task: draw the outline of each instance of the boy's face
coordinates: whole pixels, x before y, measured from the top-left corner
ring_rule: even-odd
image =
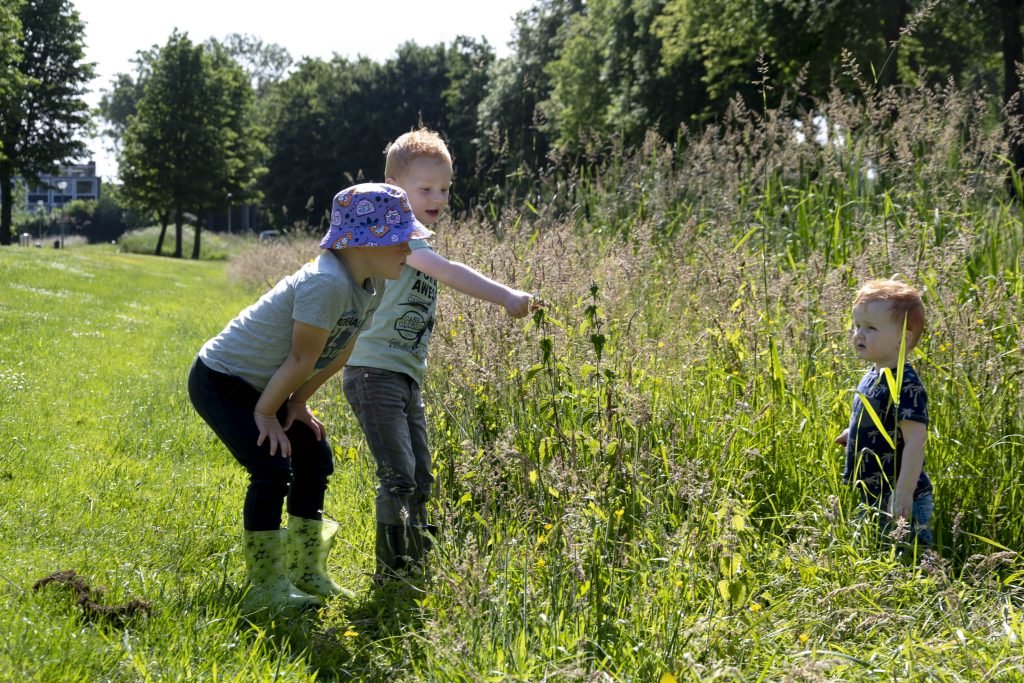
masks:
[[[897,322],[892,314],[890,303],[883,301],[870,301],[854,305],[852,313],[853,319],[852,340],[855,352],[859,358],[873,363],[876,370],[884,367],[895,368],[898,363],[903,327],[902,321]],[[911,342],[912,335],[908,332],[907,352],[912,346]]]
[[[437,222],[443,213],[448,203],[453,171],[451,165],[443,159],[427,157],[420,157],[413,160],[399,176],[386,178],[387,182],[403,189],[408,195],[413,212],[417,219],[425,225],[430,226]]]
[[[395,280],[399,278],[407,256],[412,252],[407,242],[386,246],[365,246],[352,248],[361,251],[360,261],[365,265],[367,274],[372,277],[380,277]]]

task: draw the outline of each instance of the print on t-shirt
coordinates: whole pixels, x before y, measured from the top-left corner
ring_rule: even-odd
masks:
[[[396,319],[394,327],[397,337],[392,337],[389,343],[390,347],[404,350],[418,356],[422,354],[419,347],[424,336],[432,331],[434,325],[433,306],[437,293],[437,282],[435,278],[418,271],[416,281],[410,289],[406,299],[398,304],[399,309],[403,311]]]
[[[349,310],[342,315],[332,330],[322,353],[314,366],[318,370],[327,366],[340,354],[362,322],[355,310]]]

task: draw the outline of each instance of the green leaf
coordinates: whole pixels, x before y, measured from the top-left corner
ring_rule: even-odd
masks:
[[[759,225],[755,225],[735,244],[730,253],[733,254],[756,232],[763,227]]]
[[[742,580],[736,579],[733,580],[723,579],[717,583],[718,591],[722,598],[734,606],[741,604],[745,600],[746,594],[746,585]]]
[[[855,392],[857,396],[859,396],[865,410],[869,415],[876,427],[886,440],[890,447],[895,449],[895,445],[890,435],[886,432],[885,428],[870,402],[864,394],[860,392]]]

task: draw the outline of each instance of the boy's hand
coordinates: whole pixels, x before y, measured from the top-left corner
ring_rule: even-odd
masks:
[[[894,490],[890,497],[890,513],[893,521],[903,518],[910,522],[912,518],[913,500],[913,495],[902,494],[898,490]]]
[[[844,447],[846,447],[848,443],[848,437],[849,429],[847,428],[839,435],[834,439],[834,443],[838,444]]]
[[[255,445],[260,446],[267,439],[269,439],[270,456],[274,456],[280,448],[281,457],[290,457],[291,453],[290,443],[275,415],[270,415],[254,412],[253,414],[255,422],[259,431],[259,436]]]
[[[326,430],[323,424],[312,412],[308,407],[305,402],[289,400],[286,405],[286,420],[283,428],[285,432],[290,429],[294,422],[297,421],[306,424],[312,431],[319,442],[326,434]]]
[[[503,305],[509,315],[514,318],[522,318],[528,315],[531,309],[532,296],[529,293],[518,290],[511,290],[504,300]]]

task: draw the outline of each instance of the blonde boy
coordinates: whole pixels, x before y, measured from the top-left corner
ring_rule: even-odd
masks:
[[[344,393],[359,421],[377,466],[378,487],[375,500],[376,528],[376,568],[378,581],[393,577],[418,564],[430,546],[435,528],[427,522],[427,507],[433,480],[423,403],[420,390],[426,367],[427,352],[434,319],[439,282],[470,296],[503,306],[509,315],[518,319],[530,313],[531,295],[492,280],[472,268],[439,255],[423,239],[410,242],[412,251],[398,280],[389,283],[371,326],[362,332],[344,371]],[[433,131],[418,129],[401,136],[388,146],[385,169],[386,181],[407,191],[414,216],[427,227],[436,224],[447,207],[453,172],[451,157],[442,139]]]
[[[863,502],[890,514],[892,520],[904,519],[912,522],[918,542],[927,545],[932,543],[930,521],[934,508],[932,483],[924,469],[925,447],[928,421],[927,394],[915,370],[906,359],[921,338],[925,322],[925,310],[919,293],[907,284],[894,280],[874,280],[862,286],[855,296],[852,312],[853,321],[852,342],[858,357],[872,364],[859,383],[854,399],[849,427],[835,441],[847,448],[844,481],[854,483],[858,487]],[[889,369],[893,379],[898,377],[901,345],[904,351],[903,375],[898,400],[894,401],[884,369]],[[864,405],[866,399],[885,430],[880,429]]]

